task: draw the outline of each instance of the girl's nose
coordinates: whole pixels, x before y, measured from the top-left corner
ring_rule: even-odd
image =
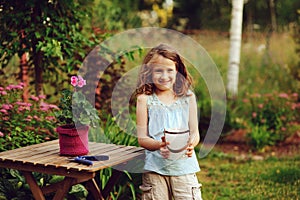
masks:
[[[161,79],[166,79],[168,76],[167,72],[163,71],[165,72],[162,72]]]

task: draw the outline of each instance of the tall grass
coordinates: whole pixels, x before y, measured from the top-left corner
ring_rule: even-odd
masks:
[[[275,91],[285,91],[292,90],[295,92],[300,89],[300,88],[297,88],[296,80],[291,76],[291,68],[296,68],[299,61],[299,58],[296,53],[296,45],[292,36],[292,33],[287,32],[283,33],[273,33],[270,38],[267,38],[267,34],[255,33],[250,36],[244,33],[241,49],[241,57],[239,79],[239,96],[242,96],[247,93],[263,93]],[[211,56],[222,74],[225,83],[226,85],[227,79],[228,55],[229,47],[229,40],[227,34],[219,34],[215,32],[201,35],[192,35],[192,37],[204,47]]]

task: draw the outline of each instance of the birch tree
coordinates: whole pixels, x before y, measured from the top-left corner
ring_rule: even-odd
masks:
[[[237,96],[238,90],[239,69],[240,61],[240,53],[241,45],[242,31],[243,11],[244,1],[242,0],[232,0],[232,14],[231,18],[230,37],[229,59],[228,65],[229,64],[228,68],[227,81],[227,87],[228,97],[233,98]]]

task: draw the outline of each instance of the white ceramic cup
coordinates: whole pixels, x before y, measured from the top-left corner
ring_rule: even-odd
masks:
[[[190,138],[190,131],[185,129],[186,130],[180,129],[165,129],[164,131],[165,141],[170,143],[167,146],[170,152],[174,153],[178,153],[184,151],[188,146]]]

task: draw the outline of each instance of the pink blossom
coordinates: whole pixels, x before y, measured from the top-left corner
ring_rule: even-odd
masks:
[[[258,104],[258,108],[262,109],[264,106],[263,104]]]
[[[46,95],[39,95],[38,98],[42,99],[46,99]]]
[[[23,86],[19,85],[9,85],[6,87],[6,90],[21,89],[23,89]]]
[[[0,137],[4,137],[4,133],[0,131]]]
[[[53,116],[46,116],[45,119],[49,121],[55,121],[57,119]]]
[[[20,106],[31,107],[32,105],[33,104],[29,103],[17,101],[16,104]]]
[[[257,113],[255,112],[253,112],[252,115],[253,118],[256,118],[257,117]]]
[[[288,130],[284,127],[281,127],[282,132],[283,131],[284,131]]]
[[[78,80],[79,80],[78,84],[78,88],[79,86],[80,88],[84,86],[85,84],[86,86],[86,80],[82,78],[84,77],[80,76],[82,75],[78,75]]]
[[[25,107],[20,107],[19,106],[18,111],[23,112],[21,111],[25,110]]]
[[[78,82],[78,78],[76,76],[72,76],[71,79],[71,85],[75,87],[76,85],[77,87]]]
[[[51,104],[49,104],[49,108],[52,109],[59,109],[58,106]]]
[[[295,110],[297,108],[297,104],[296,103],[292,103],[291,108],[293,110]]]
[[[261,97],[261,94],[257,93],[256,93],[251,96],[255,97]]]
[[[298,93],[292,93],[291,98],[292,96],[293,100],[296,100],[297,102],[298,98]]]
[[[11,85],[8,86],[4,89],[8,90],[12,90],[13,89]]]
[[[2,87],[0,87],[0,91],[3,91],[5,89]]]
[[[56,105],[50,104],[48,104],[44,102],[42,102],[40,106],[41,106],[41,110],[46,111],[50,109],[59,109]]]
[[[242,99],[243,103],[248,103],[249,101],[249,99],[243,99],[243,101]]]
[[[34,119],[38,121],[40,121],[40,118],[38,116],[34,115],[33,118]]]
[[[86,85],[86,79],[85,81],[81,75],[77,75],[79,76],[72,76],[71,78],[71,82],[72,86],[76,87],[77,86],[81,88],[82,87],[85,85]]]
[[[33,95],[30,96],[30,97],[32,100],[37,102],[38,100],[39,102],[39,98]]]
[[[278,95],[281,99],[282,98],[288,99],[289,97],[287,93],[281,93]]]
[[[6,114],[8,113],[6,109],[1,109],[0,112]]]
[[[3,117],[2,118],[3,121],[8,121],[9,119],[9,117],[7,116]]]
[[[19,85],[15,85],[14,89],[23,89],[23,86]]]
[[[7,92],[5,91],[0,91],[0,94],[3,95],[7,95]]]
[[[298,109],[296,108],[300,108],[300,103],[292,103],[291,108],[293,110]]]
[[[84,80],[82,76],[80,75],[77,76],[79,80]]]
[[[78,88],[79,86],[80,88],[84,86],[85,84],[86,86],[86,80],[82,79],[83,80],[79,80],[78,84]]]
[[[41,105],[40,110],[45,112],[49,110],[49,108],[48,107],[44,107],[42,106]]]
[[[32,119],[32,117],[30,116],[26,116],[28,117],[24,120],[30,122]]]
[[[12,109],[14,107],[10,104],[3,104],[2,107],[3,109],[8,110]]]

